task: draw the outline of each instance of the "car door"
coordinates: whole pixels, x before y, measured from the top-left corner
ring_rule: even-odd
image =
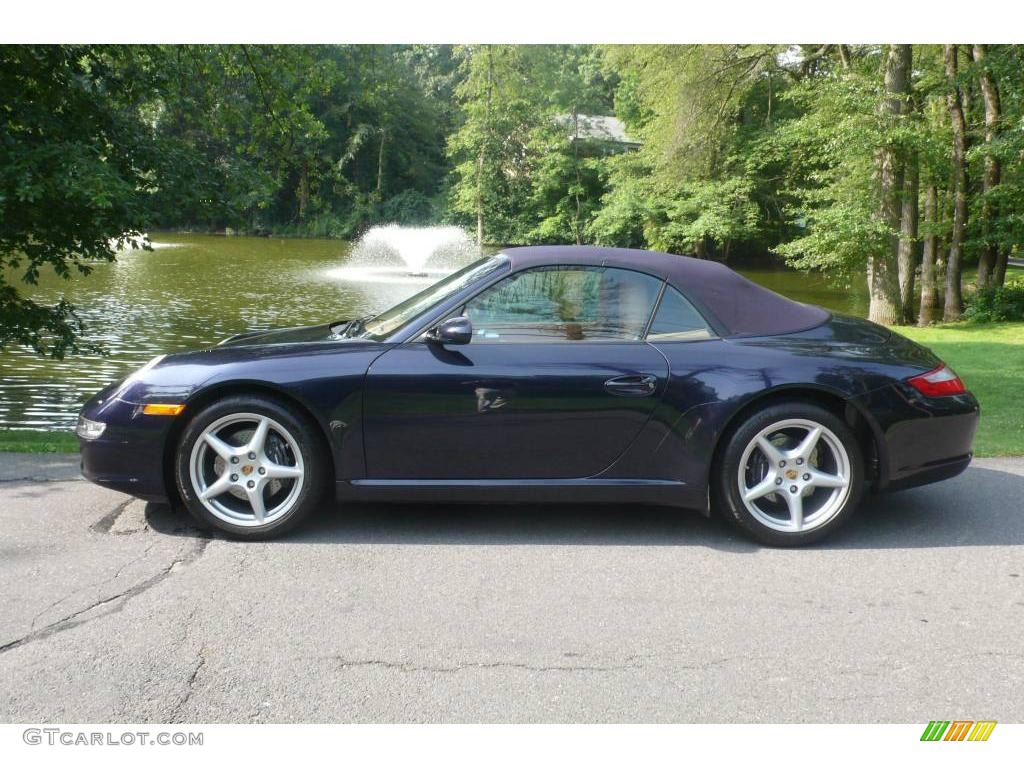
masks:
[[[538,268],[515,273],[472,299],[461,309],[474,325],[471,343],[445,346],[420,339],[402,344],[376,359],[367,373],[364,400],[364,441],[369,479],[480,480],[578,478],[596,475],[614,462],[641,430],[666,387],[668,365],[663,354],[643,340],[663,281],[643,273],[617,268],[568,266]]]

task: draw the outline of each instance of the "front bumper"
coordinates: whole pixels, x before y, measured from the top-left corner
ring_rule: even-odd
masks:
[[[967,468],[973,456],[973,440],[980,417],[980,406],[971,393],[935,398],[925,397],[903,382],[868,393],[859,402],[877,421],[879,443],[879,469],[876,484],[877,490],[897,490],[936,482],[959,474]]]
[[[142,413],[142,406],[108,396],[114,388],[108,388],[88,401],[81,412],[85,418],[107,424],[101,436],[92,440],[80,439],[81,470],[84,477],[97,484],[147,500],[165,502],[171,498],[166,476],[165,447],[175,419],[161,416],[148,416]]]

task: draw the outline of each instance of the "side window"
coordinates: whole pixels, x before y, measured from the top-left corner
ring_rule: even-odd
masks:
[[[666,285],[666,289],[653,321],[647,337],[648,341],[669,341],[692,340],[712,338],[714,334],[704,319],[688,300],[678,290]]]
[[[661,280],[642,273],[613,268],[564,266],[533,269],[511,276],[469,302],[465,312],[473,324],[474,340],[511,343],[542,343],[546,342],[639,340],[648,322],[661,284]]]

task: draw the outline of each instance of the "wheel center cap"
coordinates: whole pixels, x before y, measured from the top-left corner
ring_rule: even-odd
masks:
[[[787,479],[792,480],[797,479],[798,475],[798,471],[790,469],[785,472]]]
[[[250,465],[246,465],[241,468],[243,469],[242,470],[243,474],[247,476],[251,475],[253,471],[253,467]]]

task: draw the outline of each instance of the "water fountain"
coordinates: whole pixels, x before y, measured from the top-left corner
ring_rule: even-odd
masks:
[[[371,227],[356,243],[346,266],[330,270],[329,275],[337,279],[355,282],[398,283],[430,283],[468,262],[477,252],[476,246],[463,229],[453,226],[409,227],[393,224]]]

